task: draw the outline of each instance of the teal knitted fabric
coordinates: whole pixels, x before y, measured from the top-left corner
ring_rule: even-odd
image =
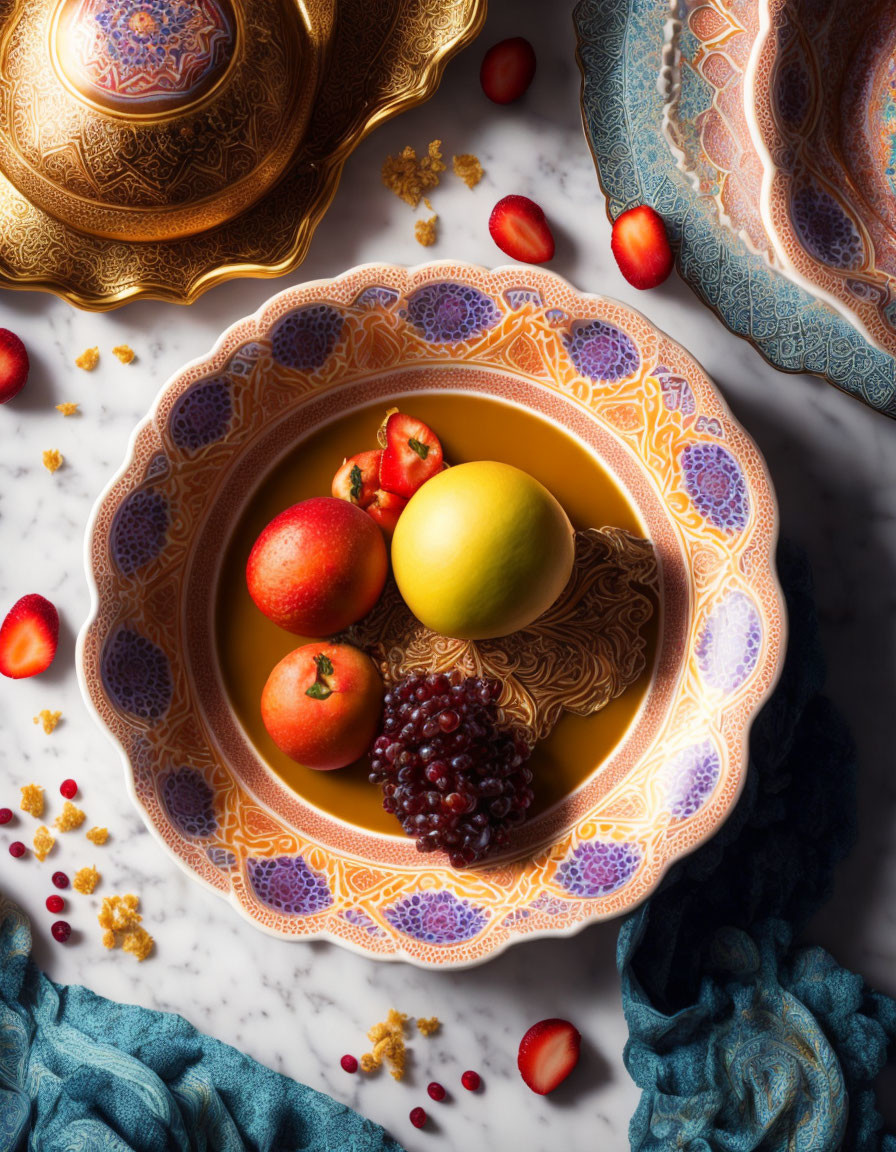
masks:
[[[884,1134],[871,1082],[883,1066],[896,1034],[896,1001],[868,990],[860,977],[844,969],[821,947],[795,947],[793,941],[810,916],[829,895],[835,864],[847,853],[855,834],[856,779],[854,749],[843,723],[820,692],[825,678],[806,558],[791,547],[781,546],[778,565],[789,604],[790,642],[781,683],[754,726],[747,786],[731,818],[712,841],[673,869],[658,893],[622,924],[617,955],[630,1038],[625,1051],[626,1065],[643,1094],[630,1126],[630,1144],[638,1152],[753,1152],[896,1152],[896,1137]]]
[[[30,925],[21,911],[0,897],[0,1149],[9,1152],[225,1152],[401,1152],[400,1146],[376,1125],[323,1094],[278,1075],[230,1047],[200,1033],[179,1016],[111,1002],[82,987],[55,985],[32,963]]]

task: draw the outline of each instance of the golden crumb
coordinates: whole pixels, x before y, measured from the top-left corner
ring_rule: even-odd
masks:
[[[418,243],[426,247],[431,246],[436,242],[437,236],[437,228],[438,216],[434,214],[429,218],[425,220],[417,220],[415,223],[415,237]]]
[[[86,839],[95,845],[99,846],[103,845],[107,842],[109,834],[107,828],[98,826],[90,829],[86,834]]]
[[[154,948],[154,939],[144,928],[140,927],[127,934],[124,938],[121,946],[124,951],[134,955],[140,963],[147,958]]]
[[[63,416],[68,417],[77,414],[79,409],[79,403],[66,402],[56,405],[56,410],[60,412]]]
[[[42,451],[42,461],[45,468],[52,474],[59,469],[64,462],[64,458],[60,452],[56,449]]]
[[[135,358],[135,354],[128,344],[123,344],[113,348],[113,353],[122,364],[130,364]]]
[[[379,1069],[385,1061],[390,1065],[390,1072],[394,1079],[401,1080],[405,1074],[406,1062],[406,1050],[404,1036],[404,1024],[408,1017],[391,1008],[386,1021],[374,1025],[368,1032],[368,1038],[373,1046],[372,1051],[361,1057],[361,1069],[366,1073],[372,1073]]]
[[[43,731],[49,735],[54,731],[58,724],[62,716],[61,711],[53,712],[47,709],[43,709],[33,719],[34,724],[42,723]]]
[[[86,814],[82,810],[78,808],[70,801],[66,800],[61,814],[55,819],[54,824],[59,831],[64,833],[79,828],[83,823],[86,818]]]
[[[452,162],[453,172],[471,189],[477,185],[484,175],[484,171],[478,158],[472,154],[460,154],[454,156]]]
[[[21,809],[34,817],[39,819],[43,816],[44,808],[44,792],[42,788],[35,784],[30,784],[21,788]]]
[[[78,892],[87,895],[92,894],[102,877],[94,866],[80,868],[75,874],[72,881],[73,888]]]
[[[75,361],[76,366],[86,371],[90,371],[94,370],[99,362],[100,356],[98,347],[87,348]]]
[[[105,930],[102,935],[102,942],[105,948],[111,950],[116,947],[116,940],[114,932],[110,930]]]
[[[37,830],[34,837],[33,844],[35,855],[39,861],[43,862],[55,844],[55,837],[52,835],[47,827],[42,825]]]
[[[417,1018],[416,1023],[418,1031],[425,1037],[429,1037],[438,1031],[441,1025],[437,1017],[429,1018]]]
[[[418,158],[413,147],[408,146],[398,156],[388,156],[382,167],[382,180],[385,186],[415,209],[426,192],[439,184],[440,174],[446,167],[442,160],[440,140],[434,140],[429,145],[427,155]]]

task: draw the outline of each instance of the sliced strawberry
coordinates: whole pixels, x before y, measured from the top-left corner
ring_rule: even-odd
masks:
[[[515,37],[501,41],[490,48],[483,59],[480,74],[480,81],[485,95],[496,104],[508,104],[520,98],[530,86],[536,70],[536,56],[531,43],[523,37]]]
[[[387,447],[380,462],[379,486],[388,492],[408,498],[429,479],[442,469],[443,455],[441,444],[429,427],[420,420],[400,412],[396,412],[389,416],[386,426]]]
[[[0,627],[0,674],[14,679],[30,677],[46,670],[52,662],[56,652],[59,628],[58,612],[53,604],[38,594],[30,594],[22,598],[13,606]]]
[[[29,371],[29,360],[26,348],[20,338],[8,329],[0,328],[0,404],[7,402],[20,392],[26,383]]]
[[[367,513],[378,524],[387,540],[391,540],[396,525],[401,514],[408,502],[406,498],[379,488],[371,502],[366,508]]]
[[[528,1087],[538,1094],[545,1095],[556,1089],[561,1082],[567,1078],[578,1062],[580,1053],[581,1037],[576,1028],[568,1021],[553,1018],[544,1020],[532,1026],[524,1036],[520,1044],[518,1056],[518,1067],[522,1077]]]
[[[554,256],[555,246],[554,239],[543,211],[534,201],[519,195],[509,195],[500,200],[495,206],[489,219],[489,230],[493,240],[501,250],[515,260],[536,264],[544,263]]]
[[[383,454],[379,449],[359,453],[345,460],[333,478],[331,489],[333,497],[346,500],[365,509],[374,498],[379,485],[380,460]]]
[[[612,252],[623,275],[630,284],[639,289],[648,289],[658,286],[667,278],[673,266],[673,256],[664,222],[654,209],[646,205],[640,205],[621,214],[613,224],[611,243]]]

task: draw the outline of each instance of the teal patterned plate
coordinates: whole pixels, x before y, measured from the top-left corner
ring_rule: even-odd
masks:
[[[844,317],[778,272],[721,221],[713,195],[697,188],[678,164],[663,127],[669,86],[660,81],[666,71],[670,21],[681,20],[681,0],[579,0],[573,15],[578,37],[578,57],[583,76],[582,118],[611,220],[635,204],[649,203],[663,216],[669,229],[681,275],[732,332],[750,341],[773,365],[785,371],[814,373],[877,410],[896,418],[896,359],[870,344]],[[677,35],[691,34],[682,23]]]

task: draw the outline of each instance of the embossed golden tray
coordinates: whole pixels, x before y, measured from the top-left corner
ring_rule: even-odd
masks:
[[[0,0],[0,285],[52,291],[80,307],[104,311],[141,296],[189,304],[214,283],[238,276],[281,276],[304,260],[314,229],[332,200],[346,157],[377,123],[432,96],[448,58],[477,35],[486,14],[483,0],[156,0]]]

